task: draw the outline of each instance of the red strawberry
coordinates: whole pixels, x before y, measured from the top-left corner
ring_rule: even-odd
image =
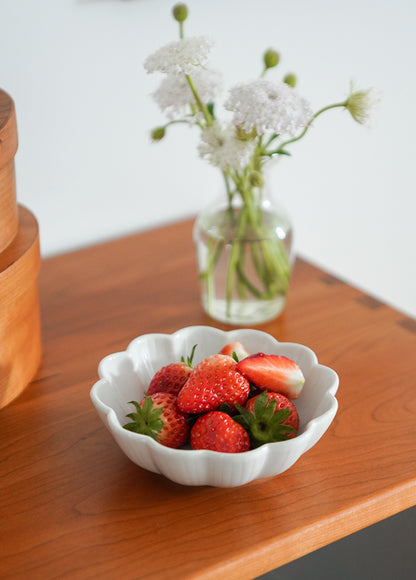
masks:
[[[161,444],[173,448],[177,448],[183,445],[188,439],[190,428],[187,421],[187,416],[178,409],[177,404],[177,397],[170,393],[156,393],[150,397],[146,395],[140,404],[135,401],[129,402],[136,407],[136,411],[127,415],[128,418],[132,419],[132,422],[124,425],[125,429],[150,436]]]
[[[275,413],[281,409],[290,409],[290,414],[288,418],[282,421],[281,425],[288,425],[292,427],[297,432],[299,428],[299,416],[296,408],[293,402],[281,393],[273,392],[268,391],[267,394],[269,403],[272,400],[276,400],[276,406]],[[246,403],[244,407],[252,413],[254,413],[255,403],[259,396],[259,395],[250,398]],[[295,436],[293,433],[288,436],[291,438]]]
[[[271,354],[258,353],[241,360],[237,365],[237,370],[241,373],[258,388],[281,393],[292,399],[298,398],[304,385],[305,379],[301,369],[294,361],[284,356],[280,356]]]
[[[253,447],[257,447],[267,443],[286,440],[295,437],[299,426],[299,418],[296,408],[292,402],[279,393],[265,392],[251,399],[247,402],[245,407],[237,406],[240,414],[234,417],[234,420],[239,423],[246,429],[249,434],[251,445]]]
[[[184,413],[198,413],[215,410],[222,404],[228,404],[231,410],[235,409],[235,403],[244,404],[248,397],[250,388],[249,381],[236,370],[237,364],[230,356],[219,354],[215,354],[205,358],[196,366],[178,395],[178,406]]]
[[[226,344],[219,353],[230,356],[234,358],[234,353],[238,360],[239,361],[246,357],[250,355],[249,351],[244,347],[244,345],[237,341]]]
[[[177,395],[180,390],[185,383],[192,371],[192,361],[196,345],[195,345],[192,350],[191,354],[186,361],[182,358],[181,362],[168,364],[155,373],[151,381],[147,390],[147,394],[150,396],[158,392],[165,392]]]
[[[250,450],[250,442],[248,434],[244,428],[233,420],[229,415],[220,411],[211,411],[199,417],[192,428],[190,439],[191,445],[193,449],[207,449],[220,452],[233,453],[238,453]]]

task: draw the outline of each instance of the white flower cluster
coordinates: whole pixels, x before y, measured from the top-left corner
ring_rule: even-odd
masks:
[[[199,36],[197,37],[190,37],[171,42],[163,46],[145,60],[144,67],[148,73],[159,72],[169,74],[181,74],[190,75],[206,64],[209,53],[213,45],[213,41],[209,38],[205,36]]]
[[[197,124],[201,130],[201,137],[198,149],[200,156],[229,174],[229,170],[245,175],[252,166],[260,166],[273,156],[285,153],[285,145],[301,139],[312,125],[311,121],[327,110],[337,107],[346,108],[358,123],[369,125],[373,117],[374,105],[379,101],[379,93],[373,89],[358,91],[351,90],[349,97],[344,101],[327,106],[314,113],[309,102],[299,94],[288,79],[289,75],[282,81],[272,81],[263,77],[250,82],[240,83],[231,88],[224,106],[232,120],[222,124],[216,118],[217,112],[213,107],[222,89],[222,76],[218,72],[205,67],[214,42],[207,36],[195,36],[180,39],[166,44],[147,58],[143,64],[148,73],[159,72],[166,75],[152,97],[169,120],[165,127],[161,127],[152,136],[154,140],[163,139],[166,129],[171,123],[184,122]],[[279,58],[275,51],[268,51],[269,58],[264,60],[265,68],[263,72],[277,65]],[[182,24],[182,17],[174,17]],[[270,139],[262,139],[262,135],[268,135]],[[274,62],[270,64],[270,53]]]
[[[229,96],[225,104],[226,108],[234,113],[233,122],[247,133],[251,133],[255,129],[259,135],[270,133],[293,135],[300,129],[306,126],[313,116],[311,105],[291,87],[283,82],[259,79],[251,82],[238,84],[230,90]]]
[[[222,124],[216,121],[213,124],[202,131],[200,142],[198,146],[198,151],[201,157],[214,165],[224,170],[231,169],[237,172],[247,166],[254,152],[255,144],[253,141],[243,141],[236,138],[236,127],[232,124]]]
[[[166,114],[169,119],[173,119],[188,112],[188,108],[190,104],[195,102],[195,100],[187,79],[184,75],[172,74],[166,77],[161,83],[157,90],[153,94],[154,99],[162,111]],[[222,75],[218,72],[210,69],[198,68],[192,75],[192,79],[195,88],[199,96],[204,103],[208,103],[214,101],[218,96],[222,89],[223,83]]]

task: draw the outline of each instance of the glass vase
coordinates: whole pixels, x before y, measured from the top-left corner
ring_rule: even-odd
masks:
[[[252,195],[244,199],[240,196],[228,197],[224,196],[199,213],[195,221],[193,235],[196,250],[203,307],[207,314],[214,319],[231,325],[246,326],[260,324],[276,317],[284,310],[293,262],[292,250],[293,246],[293,232],[290,220],[284,211],[259,189]]]

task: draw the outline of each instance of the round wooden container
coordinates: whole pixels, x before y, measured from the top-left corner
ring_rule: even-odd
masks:
[[[18,227],[18,211],[16,201],[15,171],[14,164],[14,158],[17,148],[17,129],[14,103],[10,96],[0,89],[0,253],[10,244],[17,233]]]
[[[13,240],[0,255],[0,408],[4,407],[20,394],[33,378],[40,364],[41,358],[41,332],[38,291],[38,275],[41,262],[39,244],[38,224],[31,212],[22,206],[18,206],[18,228],[17,233]]]

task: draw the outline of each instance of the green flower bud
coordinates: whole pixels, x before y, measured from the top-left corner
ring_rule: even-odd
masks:
[[[263,59],[266,70],[267,69],[277,66],[280,60],[280,56],[278,52],[277,52],[273,49],[268,49],[264,54]]]
[[[249,176],[249,181],[251,186],[256,187],[262,187],[262,186],[264,182],[262,174],[258,171],[252,171]]]
[[[250,141],[256,138],[257,136],[257,132],[255,126],[250,133],[246,133],[240,126],[236,126],[236,138],[241,141],[246,141],[244,142]]]
[[[153,141],[159,141],[163,139],[165,135],[166,132],[165,127],[158,127],[154,129],[153,129],[151,133],[151,137]]]
[[[174,19],[179,22],[184,22],[187,18],[188,14],[188,10],[187,5],[182,3],[178,3],[173,7],[172,12]]]
[[[291,73],[290,73],[286,75],[284,79],[284,83],[285,83],[293,88],[294,87],[295,87],[297,83],[297,79],[295,75]]]

